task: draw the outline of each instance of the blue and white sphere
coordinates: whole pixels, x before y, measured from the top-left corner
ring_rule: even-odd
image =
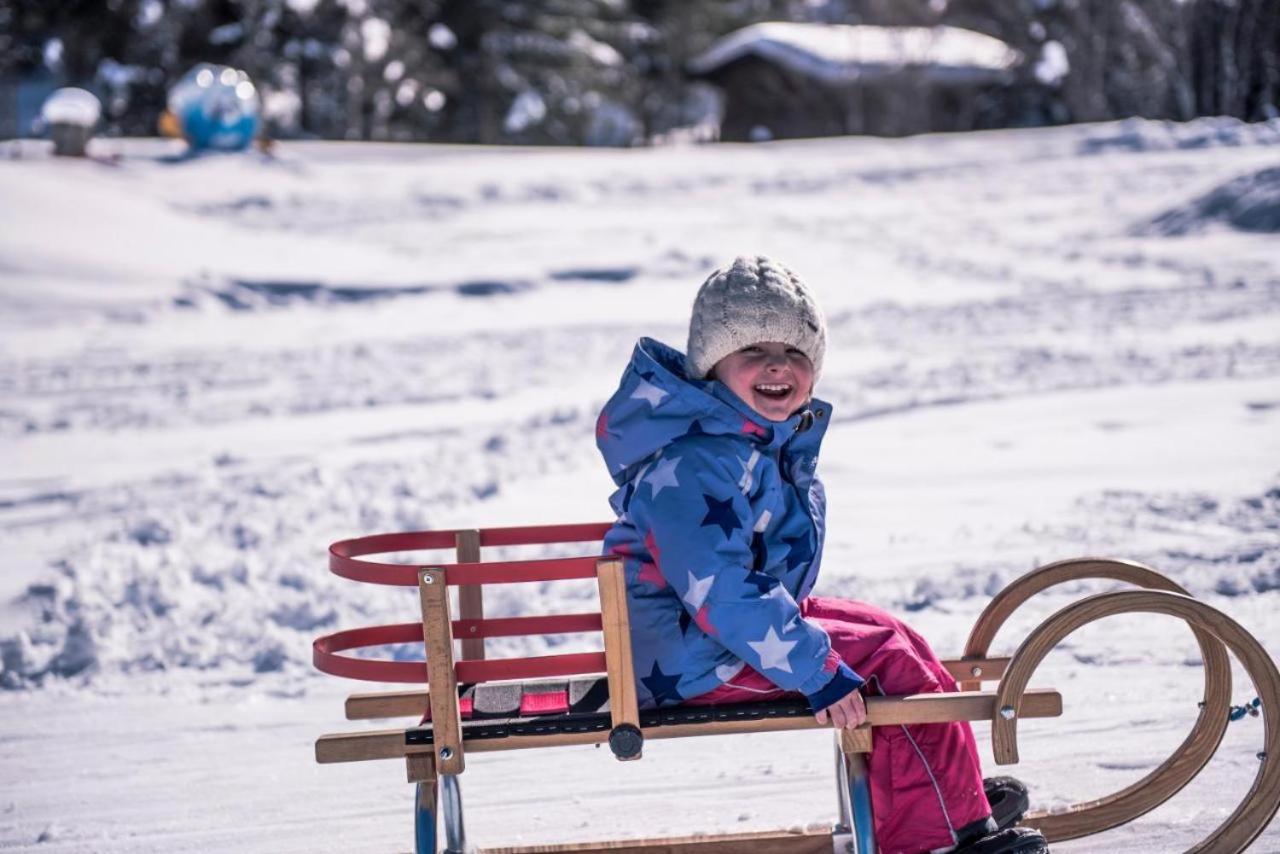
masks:
[[[186,73],[169,91],[168,107],[184,137],[194,150],[205,149],[227,151],[241,150],[249,146],[257,132],[260,119],[260,102],[255,86],[244,71],[225,66],[201,63]]]

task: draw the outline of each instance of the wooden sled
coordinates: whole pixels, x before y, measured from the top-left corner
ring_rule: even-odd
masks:
[[[838,822],[833,829],[543,846],[475,849],[467,846],[459,784],[466,753],[605,743],[620,760],[638,760],[648,739],[821,728],[802,701],[716,707],[679,706],[643,712],[637,707],[622,561],[599,556],[483,563],[482,547],[590,543],[602,540],[609,523],[374,535],[332,544],[329,569],[339,576],[370,583],[418,588],[422,621],[352,629],[318,638],[313,644],[313,662],[322,671],[349,678],[423,685],[411,691],[350,695],[345,705],[350,720],[401,717],[420,719],[408,727],[321,735],[315,746],[320,764],[390,758],[404,761],[409,782],[416,784],[415,852],[430,854],[440,851],[437,815],[443,818],[445,852],[478,851],[482,854],[533,854],[537,852],[631,852],[635,854],[718,854],[748,850],[761,854],[844,851],[876,853],[865,761],[876,726],[963,720],[990,720],[996,763],[1018,762],[1018,721],[1062,714],[1059,692],[1026,687],[1038,664],[1055,645],[1089,621],[1121,613],[1151,612],[1172,615],[1189,623],[1202,652],[1205,682],[1201,711],[1190,733],[1170,759],[1135,784],[1106,797],[1047,813],[1028,812],[1021,824],[1039,828],[1050,841],[1078,838],[1132,821],[1170,798],[1197,775],[1217,749],[1229,720],[1231,680],[1228,648],[1243,666],[1259,693],[1266,740],[1254,785],[1234,813],[1191,852],[1240,852],[1264,830],[1280,807],[1280,767],[1277,763],[1280,672],[1257,640],[1222,612],[1190,597],[1183,588],[1142,564],[1089,557],[1050,564],[1020,577],[997,595],[976,621],[961,658],[943,661],[962,689],[959,693],[867,698],[868,724],[836,734]],[[599,613],[485,619],[482,589],[491,584],[565,581],[594,578],[599,593]],[[1052,586],[1083,579],[1113,579],[1138,589],[1093,595],[1065,607],[1040,624],[1009,657],[991,657],[988,645],[1011,614],[1032,596]],[[486,660],[485,638],[600,631],[604,638],[601,652]],[[341,655],[349,650],[405,642],[425,644],[425,662],[379,660]],[[423,566],[363,561],[367,555],[454,549],[457,563]],[[456,620],[448,587],[458,587]],[[982,682],[996,682],[994,690],[982,691]]]

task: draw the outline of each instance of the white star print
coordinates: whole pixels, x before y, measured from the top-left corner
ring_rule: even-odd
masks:
[[[797,645],[798,641],[783,641],[771,625],[764,638],[756,642],[748,642],[749,646],[760,656],[762,669],[778,669],[789,673],[793,672],[789,662],[789,653],[792,648]]]
[[[743,474],[738,484],[743,494],[748,494],[754,482],[753,468],[760,457],[760,452],[757,450],[752,452],[751,457],[747,460],[738,459],[739,464],[743,467]]]
[[[671,458],[658,461],[652,471],[643,481],[650,484],[652,491],[652,496],[656,498],[662,489],[670,487],[680,487],[679,482],[675,475],[675,469],[682,458]]]
[[[688,575],[688,589],[683,598],[695,612],[701,608],[708,594],[714,580],[715,576],[711,575],[700,580],[690,571]]]
[[[744,662],[740,661],[735,663],[716,666],[715,672],[718,679],[722,682],[727,682],[739,673],[745,667]]]
[[[651,407],[657,407],[669,393],[642,379],[637,388],[631,395],[631,399],[642,399],[648,401]]]

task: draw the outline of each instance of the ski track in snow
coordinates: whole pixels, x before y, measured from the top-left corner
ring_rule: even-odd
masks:
[[[639,334],[680,344],[691,295],[708,268],[743,250],[774,253],[812,280],[830,316],[831,354],[819,392],[836,406],[823,467],[833,507],[821,593],[863,597],[907,615],[946,654],[956,653],[986,599],[1031,565],[1091,551],[1146,561],[1245,624],[1275,654],[1280,562],[1280,264],[1274,237],[1207,223],[1173,239],[1134,229],[1275,161],[1280,127],[1204,120],[1186,125],[1134,122],[1027,132],[626,152],[496,151],[317,144],[286,146],[280,161],[219,157],[167,163],[149,141],[111,141],[125,157],[118,168],[52,162],[36,154],[0,163],[0,188],[31,210],[0,243],[0,448],[0,526],[11,546],[1,584],[1,763],[22,786],[0,790],[0,848],[17,851],[390,850],[408,847],[408,797],[391,762],[319,768],[309,764],[310,739],[339,728],[340,683],[310,671],[310,638],[339,628],[415,619],[411,594],[339,580],[323,571],[329,541],[378,531],[604,519],[610,486],[593,449],[593,424]],[[480,843],[759,829],[831,820],[828,742],[810,733],[760,738],[759,766],[741,763],[738,739],[653,744],[648,762],[620,765],[592,750],[564,751],[565,780],[550,780],[538,755],[477,755],[467,776],[469,824]],[[1177,745],[1192,719],[1200,665],[1188,633],[1147,617],[1082,630],[1046,662],[1043,681],[1065,691],[1067,717],[1026,728],[1023,775],[1041,806],[1061,806],[1123,787],[1154,767]],[[1198,783],[1135,825],[1053,850],[1180,851],[1225,817],[1254,775],[1258,722],[1245,719]],[[485,609],[495,615],[590,609],[589,586],[495,591]],[[1037,599],[1000,636],[1009,645],[1060,604],[1111,585],[1084,584]],[[152,252],[122,253],[97,211],[128,192],[115,227],[158,236]],[[594,639],[570,636],[490,642],[494,654],[590,648]],[[54,257],[30,242],[56,224],[68,251]],[[89,716],[97,736],[88,747],[60,736]],[[231,755],[235,769],[180,757]],[[699,805],[671,812],[671,798],[685,793]],[[80,169],[79,199],[59,172]],[[570,773],[598,781],[591,791],[569,785]],[[1254,848],[1280,850],[1274,828]],[[415,658],[409,646],[377,654]]]

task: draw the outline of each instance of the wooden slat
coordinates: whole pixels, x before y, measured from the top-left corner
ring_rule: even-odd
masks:
[[[393,692],[352,694],[345,701],[345,715],[348,720],[357,720],[411,716],[421,718],[430,704],[428,690],[412,690]]]
[[[382,693],[363,693],[350,695],[346,701],[345,712],[347,720],[355,720],[400,717],[422,717],[428,705],[428,694],[426,690],[408,690]],[[1002,677],[1009,660],[1006,656],[997,658],[953,659],[942,662],[958,681],[963,677],[972,678],[972,666],[982,667],[981,680],[998,680]]]
[[[800,830],[729,834],[717,836],[700,836],[606,842],[487,848],[480,849],[479,854],[615,854],[620,851],[629,854],[740,854],[746,850],[755,854],[830,854],[833,850],[833,838],[830,828],[814,828]]]
[[[996,708],[996,695],[990,692],[959,693],[867,698],[868,720],[874,726],[927,723],[955,720],[991,720]],[[321,736],[316,745],[317,761],[324,763],[400,757],[408,752],[404,743],[405,729],[396,729]],[[645,740],[744,733],[825,729],[811,716],[804,717],[732,721],[642,728]],[[540,736],[516,736],[500,739],[479,739],[467,743],[468,752],[495,752],[509,750],[601,743],[607,741],[608,731],[589,733],[570,733]],[[1062,696],[1054,689],[1030,689],[1022,696],[1020,716],[1024,718],[1056,717],[1062,714]],[[413,748],[415,753],[427,748]]]
[[[980,690],[980,681],[1000,681],[1009,662],[1009,657],[997,657],[993,658],[978,656],[972,658],[944,659],[942,663],[955,680],[962,683],[959,690]]]
[[[411,783],[434,783],[437,779],[434,756],[428,752],[423,754],[410,754],[406,756],[406,765],[407,781]]]
[[[625,724],[639,726],[638,704],[633,666],[627,600],[622,560],[602,560],[597,567],[599,594],[604,635],[612,726],[616,727]]]
[[[463,620],[476,620],[484,618],[483,587],[479,585],[466,585],[458,587],[459,618]],[[481,561],[480,530],[463,530],[456,533],[456,554],[458,563],[477,563]],[[476,660],[485,659],[485,646],[483,638],[472,638],[464,636],[461,640],[461,659]]]
[[[840,730],[840,747],[843,754],[856,753],[870,753],[872,749],[872,726],[865,723],[855,728],[848,728]]]
[[[381,730],[320,735],[315,744],[315,754],[317,763],[324,764],[382,759],[398,759],[414,753],[432,753],[431,745],[411,746],[406,745],[404,727]]]
[[[464,770],[460,714],[458,704],[449,600],[444,568],[425,568],[419,572],[419,586],[423,620],[429,684],[435,687],[429,693],[434,735],[434,746],[438,772],[442,774],[458,774]]]

